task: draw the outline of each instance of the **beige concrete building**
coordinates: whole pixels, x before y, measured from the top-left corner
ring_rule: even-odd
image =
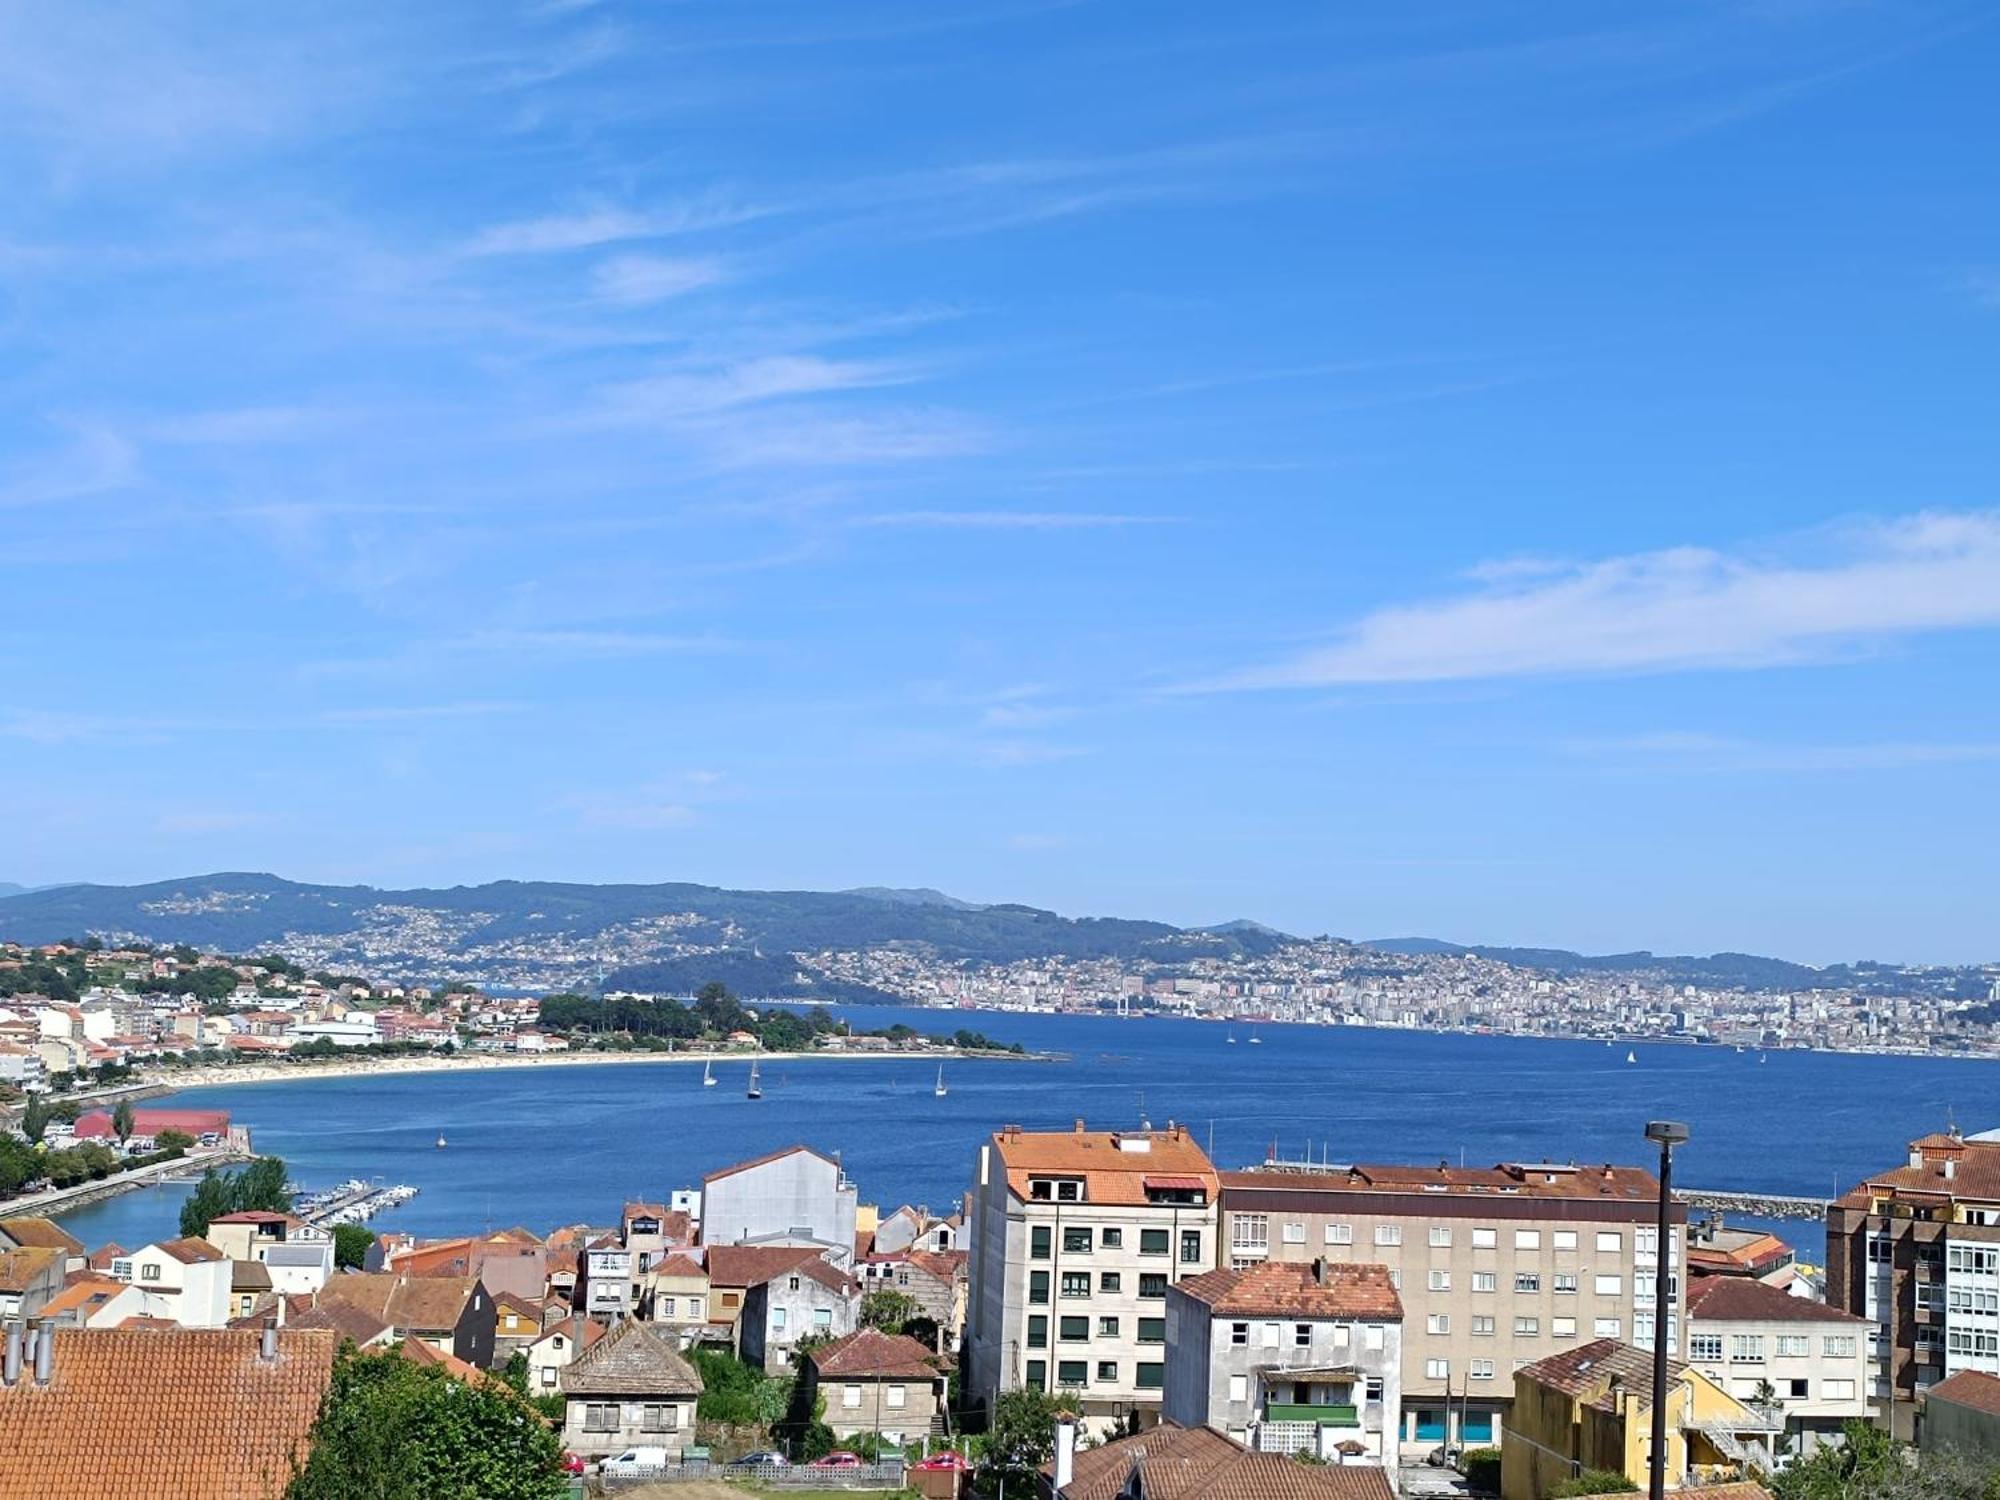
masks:
[[[1688,1292],[1688,1360],[1738,1400],[1771,1410],[1782,1418],[1798,1452],[1808,1453],[1824,1439],[1837,1437],[1844,1422],[1869,1417],[1868,1359],[1870,1323],[1864,1318],[1786,1292],[1756,1280],[1738,1277],[1699,1278]]]
[[[946,1410],[947,1388],[938,1357],[913,1338],[864,1328],[804,1355],[802,1370],[809,1392],[825,1399],[824,1419],[840,1438],[859,1433],[879,1434],[893,1442],[908,1442],[942,1431],[941,1414]]]
[[[1408,1446],[1497,1444],[1513,1397],[1513,1371],[1526,1364],[1598,1338],[1651,1347],[1658,1244],[1658,1181],[1642,1168],[1518,1162],[1483,1169],[1440,1165],[1433,1167],[1358,1165],[1316,1171],[1272,1168],[1222,1174],[1222,1257],[1232,1267],[1268,1260],[1373,1262],[1386,1266],[1403,1302],[1402,1441]],[[1671,1206],[1669,1348],[1678,1346],[1685,1209]]]

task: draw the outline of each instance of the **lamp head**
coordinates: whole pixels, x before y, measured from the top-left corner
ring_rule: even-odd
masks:
[[[1691,1131],[1685,1123],[1676,1121],[1651,1121],[1646,1125],[1644,1133],[1646,1138],[1668,1149],[1685,1143],[1690,1139]]]

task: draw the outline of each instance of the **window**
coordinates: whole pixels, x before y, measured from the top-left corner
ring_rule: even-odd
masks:
[[[687,1298],[687,1315],[690,1320],[700,1321],[704,1315],[702,1298],[696,1296]]]
[[[552,1366],[546,1366],[541,1369],[541,1383],[546,1387],[552,1387],[556,1384],[559,1373],[558,1369]]]
[[[1392,1287],[1399,1292],[1402,1290],[1402,1275],[1400,1269],[1392,1268],[1389,1272],[1389,1277]]]
[[[1202,1263],[1202,1236],[1200,1230],[1183,1230],[1181,1234],[1180,1251],[1180,1262],[1185,1265]]]
[[[1855,1392],[1855,1382],[1850,1379],[1830,1379],[1822,1382],[1822,1398],[1826,1400],[1852,1400]]]
[[[1826,1336],[1823,1341],[1823,1352],[1826,1357],[1833,1358],[1852,1357],[1856,1351],[1856,1341],[1853,1335]]]
[[[1029,1304],[1047,1304],[1050,1299],[1050,1277],[1047,1271],[1031,1271],[1029,1281]]]
[[[1614,1317],[1602,1317],[1594,1320],[1593,1327],[1593,1336],[1599,1338],[1616,1338],[1621,1336],[1622,1325],[1621,1319]]]
[[[1164,1344],[1166,1335],[1164,1318],[1154,1318],[1142,1317],[1137,1320],[1137,1342],[1144,1344]]]
[[[1041,1260],[1049,1259],[1051,1255],[1051,1228],[1045,1225],[1034,1225],[1030,1231],[1030,1258]]]
[[[1349,1347],[1351,1335],[1350,1325],[1342,1324],[1336,1324],[1333,1329],[1333,1344],[1336,1350],[1343,1350]]]
[[[1101,1232],[1100,1242],[1104,1248],[1110,1249],[1122,1248],[1122,1229],[1115,1227],[1106,1227]]]
[[[1428,1289],[1434,1292],[1450,1290],[1450,1271],[1441,1269],[1432,1269],[1428,1274]]]
[[[793,1291],[797,1291],[801,1289],[801,1278],[797,1276],[791,1276],[788,1281],[788,1290]]]
[[[1085,1316],[1064,1316],[1059,1319],[1058,1336],[1062,1342],[1089,1342],[1089,1318]]]
[[[1364,1388],[1364,1399],[1367,1403],[1378,1404],[1383,1400],[1384,1390],[1384,1384],[1381,1377],[1367,1377]]]
[[[1331,1245],[1347,1245],[1353,1243],[1352,1225],[1348,1223],[1327,1223],[1324,1230],[1324,1243]]]
[[[1764,1339],[1762,1335],[1745,1335],[1730,1335],[1730,1347],[1729,1358],[1731,1364],[1760,1363],[1764,1360]]]
[[[1114,1293],[1120,1292],[1122,1284],[1120,1272],[1102,1272],[1099,1276],[1099,1292]]]
[[[1791,1378],[1788,1383],[1788,1397],[1795,1399],[1805,1399],[1809,1397],[1809,1380],[1805,1378]]]
[[[1029,1387],[1044,1391],[1047,1387],[1047,1366],[1045,1360],[1029,1360],[1025,1367],[1025,1382]]]
[[[1167,1288],[1167,1277],[1162,1273],[1143,1273],[1139,1276],[1138,1295],[1141,1299],[1164,1299]]]
[[[1057,1382],[1059,1387],[1085,1387],[1088,1383],[1088,1361],[1059,1361],[1057,1368]]]
[[[1578,1289],[1578,1276],[1574,1273],[1555,1273],[1552,1278],[1553,1291],[1557,1294],[1575,1294]]]
[[[1120,1323],[1118,1317],[1106,1316],[1100,1316],[1098,1320],[1098,1338],[1116,1338],[1120,1336]]]
[[[664,1432],[678,1430],[679,1407],[671,1404],[647,1404],[642,1408],[641,1430],[649,1432]]]
[[[1164,1255],[1168,1253],[1169,1247],[1168,1241],[1169,1233],[1166,1229],[1142,1229],[1140,1233],[1140,1253],[1146,1255]]]
[[[1379,1324],[1365,1325],[1364,1334],[1364,1342],[1366,1350],[1379,1351],[1383,1349],[1385,1340],[1385,1333],[1384,1326]]]
[[[1497,1246],[1497,1229],[1493,1227],[1476,1227],[1471,1230],[1473,1249],[1491,1249]]]
[[[1622,1234],[1617,1231],[1598,1231],[1594,1239],[1597,1252],[1616,1254],[1621,1253],[1623,1248]]]
[[[1432,1225],[1429,1230],[1429,1244],[1434,1247],[1449,1247],[1452,1242],[1452,1234],[1450,1226],[1440,1225]]]
[[[1517,1317],[1514,1321],[1513,1330],[1516,1337],[1535,1337],[1540,1335],[1539,1318],[1528,1317]]]
[[[1030,1314],[1027,1320],[1027,1343],[1030,1348],[1047,1348],[1049,1318],[1042,1314]]]
[[[1619,1296],[1624,1288],[1622,1276],[1614,1274],[1599,1274],[1594,1277],[1594,1293],[1600,1296]]]
[[[1636,1258],[1657,1259],[1658,1251],[1658,1232],[1656,1227],[1641,1227],[1634,1230],[1634,1254]]]
[[[1403,1240],[1401,1226],[1396,1224],[1376,1225],[1374,1232],[1374,1243],[1378,1246],[1399,1246]]]
[[[1247,1346],[1249,1341],[1249,1326],[1247,1322],[1236,1322],[1231,1324],[1231,1332],[1230,1341],[1233,1346]]]
[[[1497,1273],[1474,1271],[1471,1276],[1471,1290],[1476,1293],[1481,1292],[1494,1292],[1497,1288]]]
[[[1445,1359],[1430,1359],[1425,1361],[1425,1378],[1431,1380],[1445,1380],[1449,1378],[1449,1361]]]
[[[782,1307],[772,1309],[772,1326],[774,1330],[784,1330],[787,1325],[788,1310]]]
[[[1164,1364],[1156,1362],[1141,1362],[1136,1366],[1134,1383],[1136,1388],[1144,1390],[1156,1390],[1163,1388],[1164,1378]]]
[[[1246,1375],[1233,1374],[1229,1377],[1228,1398],[1232,1403],[1240,1404],[1248,1400],[1248,1383]]]
[[[886,1387],[886,1396],[885,1405],[891,1409],[900,1409],[905,1408],[907,1389],[904,1385],[896,1384]]]
[[[1518,1229],[1514,1231],[1513,1241],[1515,1250],[1539,1250],[1541,1246],[1541,1234],[1539,1230],[1531,1230]]]
[[[1088,1271],[1079,1272],[1063,1271],[1061,1278],[1061,1295],[1065,1298],[1083,1298],[1089,1296],[1091,1289],[1091,1275]]]
[[[1552,1249],[1559,1251],[1575,1251],[1578,1247],[1578,1236],[1575,1230],[1554,1230],[1552,1234]]]
[[[1577,1320],[1572,1317],[1556,1317],[1551,1320],[1551,1336],[1555,1338],[1575,1338],[1577,1331]]]
[[[1092,1252],[1094,1237],[1092,1229],[1088,1226],[1066,1226],[1063,1232],[1063,1250],[1065,1254],[1088,1254]]]
[[[1302,1222],[1288,1221],[1283,1226],[1283,1241],[1288,1244],[1303,1244],[1305,1240],[1305,1227]]]
[[[1518,1272],[1514,1278],[1514,1292],[1519,1293],[1538,1293],[1540,1289],[1540,1278],[1539,1273],[1529,1272]]]
[[[1432,1313],[1427,1316],[1427,1333],[1434,1335],[1444,1335],[1450,1333],[1450,1322],[1449,1315],[1444,1313]]]
[[[1470,1331],[1473,1336],[1492,1336],[1495,1331],[1495,1319],[1490,1315],[1474,1315],[1471,1319]]]
[[[132,1279],[132,1262],[128,1259],[114,1259],[112,1263],[112,1274],[115,1279],[128,1282]]]
[[[620,1406],[614,1403],[592,1403],[585,1406],[584,1430],[590,1432],[616,1432],[620,1425]]]
[[[1117,1361],[1098,1361],[1096,1372],[1096,1378],[1100,1383],[1109,1384],[1115,1384],[1118,1380],[1118,1366]]]
[[[1293,1329],[1293,1343],[1296,1348],[1309,1349],[1312,1343],[1312,1325],[1308,1323],[1296,1323]]]
[[[1260,1346],[1266,1348],[1275,1349],[1279,1347],[1280,1341],[1280,1325],[1274,1321],[1268,1321],[1260,1324]]]
[[[660,1298],[660,1316],[670,1318],[676,1315],[676,1299],[671,1296]]]
[[[832,1324],[832,1310],[828,1308],[818,1308],[813,1311],[813,1321],[815,1329],[830,1329]]]
[[[1719,1362],[1723,1357],[1723,1337],[1719,1334],[1691,1334],[1689,1344],[1689,1354],[1692,1361]]]
[[[140,1280],[145,1281],[158,1281],[161,1276],[161,1267],[156,1264],[145,1264],[140,1267]]]
[[[1469,1378],[1477,1380],[1489,1380],[1494,1378],[1494,1362],[1489,1359],[1475,1359],[1470,1361],[1469,1368]]]
[[[1775,1338],[1775,1352],[1778,1357],[1808,1357],[1810,1350],[1810,1339],[1806,1336],[1796,1336],[1780,1335]]]

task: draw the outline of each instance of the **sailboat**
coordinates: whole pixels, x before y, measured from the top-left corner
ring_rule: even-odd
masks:
[[[746,1097],[752,1100],[762,1099],[762,1090],[759,1079],[758,1063],[753,1062],[750,1072]]]
[[[435,1142],[436,1148],[443,1149],[447,1147],[447,1138],[441,1131]]]
[[[938,1098],[946,1098],[948,1093],[945,1083],[942,1063],[940,1064],[934,1089],[934,1096]]]
[[[1232,1029],[1228,1034],[1226,1039],[1228,1044],[1237,1044],[1237,1039]]]
[[[1636,1064],[1636,1056],[1635,1052],[1628,1050],[1626,1061],[1629,1064]]]
[[[702,1082],[703,1087],[715,1087],[717,1082],[713,1075],[712,1068],[712,1060],[705,1060]]]
[[[1253,1045],[1261,1045],[1261,1039],[1253,1029],[1251,1034],[1248,1039],[1249,1043]]]

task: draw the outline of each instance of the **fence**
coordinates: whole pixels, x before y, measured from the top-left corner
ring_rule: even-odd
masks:
[[[724,1478],[752,1479],[758,1487],[772,1491],[899,1490],[907,1484],[905,1464],[896,1461],[839,1468],[802,1464],[780,1469],[763,1467],[741,1471],[707,1461],[698,1460],[597,1475],[601,1493],[612,1495],[650,1485]]]

